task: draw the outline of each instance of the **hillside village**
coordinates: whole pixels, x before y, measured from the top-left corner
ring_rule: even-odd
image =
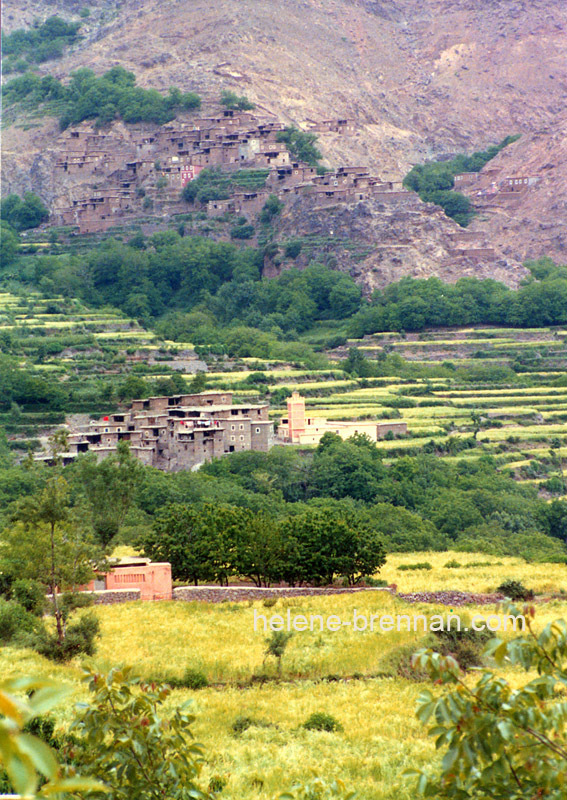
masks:
[[[269,452],[274,444],[317,444],[326,432],[334,433],[344,439],[357,434],[366,436],[372,441],[407,434],[407,423],[388,421],[331,421],[306,417],[304,398],[296,391],[287,399],[287,416],[282,419],[275,438],[273,422],[268,418],[269,404],[233,404],[233,394],[229,391],[207,391],[202,393],[152,397],[133,400],[130,407],[71,430],[67,438],[66,451],[58,456],[65,465],[72,463],[81,453],[93,453],[99,462],[117,451],[120,442],[127,443],[131,454],[143,464],[172,472],[196,468],[226,454],[247,451]],[[39,454],[35,460],[51,463],[55,460],[53,455]]]
[[[179,120],[152,130],[115,124],[111,129],[101,130],[86,122],[61,134],[56,144],[55,181],[64,183],[66,191],[54,199],[50,225],[76,226],[79,233],[96,233],[147,216],[150,207],[154,216],[167,217],[187,211],[188,205],[181,198],[181,190],[205,168],[212,167],[230,174],[237,170],[262,171],[259,176],[262,188],[235,191],[228,199],[208,201],[202,208],[211,218],[235,213],[253,221],[272,193],[285,202],[297,197],[306,198],[311,208],[350,204],[374,198],[382,203],[415,207],[420,204],[416,195],[404,188],[401,181],[384,181],[364,166],[340,166],[320,174],[315,166],[293,159],[285,142],[276,139],[286,126],[272,117],[260,117],[251,112],[223,109],[215,115]],[[516,199],[520,190],[528,190],[538,179],[525,180],[500,174],[499,169],[482,172],[491,176],[491,202],[502,203]],[[494,250],[478,241],[480,235],[455,231],[450,255],[484,259],[496,258]],[[355,134],[355,122],[346,118],[310,124],[313,132],[331,131],[343,137]],[[485,201],[486,191],[474,192],[474,186],[480,179],[478,172],[457,175],[455,186]]]

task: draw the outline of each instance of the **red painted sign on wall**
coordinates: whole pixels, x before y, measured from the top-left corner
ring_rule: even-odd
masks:
[[[196,178],[203,167],[198,165],[184,165],[181,170],[181,175],[182,185],[184,186],[190,181]]]

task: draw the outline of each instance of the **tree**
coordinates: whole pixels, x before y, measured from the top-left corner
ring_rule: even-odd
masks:
[[[304,161],[308,164],[316,166],[323,156],[316,146],[317,136],[313,133],[304,132],[294,126],[288,126],[283,131],[279,131],[276,138],[278,142],[284,142],[287,146],[290,153],[293,159]]]
[[[245,532],[252,518],[251,512],[234,506],[206,504],[199,508],[178,504],[170,504],[156,516],[152,531],[144,537],[142,544],[146,554],[155,560],[170,561],[174,580],[190,580],[197,585],[199,581],[216,581],[227,585],[229,576],[237,570],[237,543],[243,540]]]
[[[291,632],[287,632],[274,630],[269,637],[265,640],[266,648],[264,661],[268,656],[272,656],[276,658],[278,675],[281,675],[282,659],[289,641],[293,635]]]
[[[437,698],[428,691],[423,692],[419,701],[418,717],[424,724],[433,719],[434,725],[428,732],[436,738],[436,747],[446,749],[439,774],[418,773],[418,790],[423,796],[451,800],[466,798],[484,800],[489,797],[495,800],[561,800],[565,795],[565,777],[567,770],[567,712],[563,696],[567,686],[567,623],[561,619],[548,624],[538,635],[533,628],[534,608],[525,607],[522,612],[527,630],[524,635],[508,640],[493,639],[485,650],[499,665],[537,673],[519,686],[515,673],[513,682],[489,670],[484,670],[474,685],[464,681],[457,663],[450,656],[444,657],[429,650],[419,651],[414,658],[415,667],[428,670],[435,681],[453,688]],[[512,617],[519,617],[520,611],[511,605],[506,611]]]
[[[90,670],[85,673],[85,679],[93,697],[73,724],[71,731],[74,735],[69,754],[74,765],[85,774],[103,782],[114,800],[212,800],[209,795],[199,788],[197,781],[203,760],[202,747],[193,741],[191,726],[195,718],[179,707],[165,711],[164,707],[171,693],[170,686],[149,684],[135,675],[131,667],[114,668],[106,676]]]
[[[141,482],[143,470],[141,463],[133,457],[126,442],[122,441],[117,444],[116,452],[104,459],[99,465],[95,459],[88,456],[81,459],[78,465],[76,482],[85,494],[91,515],[93,529],[101,545],[106,548],[119,531],[131,506],[135,493]]]
[[[331,584],[336,576],[341,576],[352,586],[363,577],[374,574],[385,562],[385,552],[380,538],[364,524],[360,524],[353,515],[348,516],[331,507],[322,507],[289,517],[281,525],[283,561],[283,576],[292,586],[298,583]]]
[[[21,198],[14,194],[10,194],[4,199],[0,205],[0,218],[4,220],[16,230],[19,231],[31,228],[37,227],[48,218],[49,214],[48,210],[38,196],[33,193],[28,192]]]
[[[9,575],[20,578],[28,578],[39,581],[50,593],[58,640],[61,646],[65,637],[65,614],[58,598],[58,592],[86,583],[94,575],[92,563],[99,553],[91,541],[80,511],[70,506],[68,482],[58,474],[49,479],[43,489],[20,500],[12,514],[12,525],[3,532],[0,544],[0,568]]]
[[[379,451],[374,444],[365,437],[358,439],[352,437],[345,442],[335,434],[333,440],[326,433],[322,438],[315,452],[311,472],[311,492],[317,496],[328,496],[336,498],[351,497],[356,500],[371,502],[377,497],[380,489],[380,483],[386,474]]]
[[[221,93],[220,103],[228,109],[235,110],[251,110],[255,108],[255,104],[250,101],[244,96],[238,96],[235,92],[228,90],[223,90]]]

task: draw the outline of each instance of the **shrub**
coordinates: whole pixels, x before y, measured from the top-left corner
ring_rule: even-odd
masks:
[[[444,567],[450,569],[459,568],[463,566],[457,561],[453,559],[445,563]]]
[[[0,644],[5,645],[19,639],[27,634],[33,633],[38,623],[37,617],[25,609],[24,607],[14,600],[6,600],[0,597]]]
[[[413,564],[406,564],[398,566],[397,569],[400,571],[423,570],[430,570],[434,567],[428,562],[418,562]]]
[[[235,719],[231,726],[231,729],[235,735],[239,735],[251,727],[270,727],[270,723],[245,715],[241,715]]]
[[[185,671],[182,680],[182,686],[194,690],[202,689],[208,686],[209,684],[208,680],[204,673],[196,669],[188,667]]]
[[[497,592],[502,594],[514,601],[528,600],[533,599],[534,595],[533,591],[524,586],[522,582],[514,579],[508,579],[498,586]]]
[[[278,600],[278,597],[267,597],[269,598],[265,598],[262,602],[262,605],[267,608],[269,608],[273,607],[277,604]]]
[[[375,588],[383,588],[388,586],[388,582],[383,579],[377,579],[367,575],[364,579],[364,582],[367,586]]]
[[[433,645],[433,637],[430,636],[417,643],[411,642],[398,646],[383,656],[379,662],[378,667],[378,674],[390,677],[400,677],[407,680],[418,682],[422,682],[428,679],[427,673],[421,670],[417,669],[413,666],[413,657],[416,651],[421,647],[429,647]]]
[[[343,730],[342,724],[331,715],[325,712],[315,712],[303,723],[302,727],[308,730],[313,730],[331,732],[338,732]]]
[[[40,628],[30,640],[30,644],[42,655],[51,660],[58,662],[65,662],[77,655],[82,654],[90,656],[95,652],[95,640],[100,634],[100,624],[97,616],[92,613],[86,613],[76,622],[67,626],[64,638],[59,640],[56,633],[52,633],[44,627]]]
[[[488,629],[474,630],[471,622],[461,615],[461,630],[453,628],[435,631],[434,634],[438,642],[437,646],[432,647],[443,655],[452,655],[464,671],[481,665],[483,649],[486,643],[493,635]]]
[[[36,581],[28,579],[16,579],[11,587],[11,592],[13,599],[23,607],[27,611],[37,616],[41,616],[44,610],[46,603],[45,591],[41,584]]]
[[[284,253],[287,258],[296,259],[299,255],[302,249],[302,244],[301,240],[291,240],[286,243]]]
[[[68,593],[64,593],[61,599],[61,607],[64,619],[68,618],[72,611],[83,608],[94,606],[94,597],[91,593],[69,592]]]

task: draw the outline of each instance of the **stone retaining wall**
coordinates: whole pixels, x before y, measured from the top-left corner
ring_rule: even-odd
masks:
[[[140,589],[119,589],[114,590],[105,590],[83,591],[79,594],[92,596],[95,605],[106,605],[129,602],[137,601],[141,599],[141,594]],[[52,595],[46,595],[47,599],[51,601]]]
[[[349,588],[327,587],[318,588],[312,587],[281,587],[271,588],[249,587],[187,586],[173,589],[173,599],[182,601],[213,602],[221,602],[225,601],[236,602],[274,597],[316,596],[321,595],[348,594],[366,591],[389,591],[389,589],[381,588],[355,587]]]

